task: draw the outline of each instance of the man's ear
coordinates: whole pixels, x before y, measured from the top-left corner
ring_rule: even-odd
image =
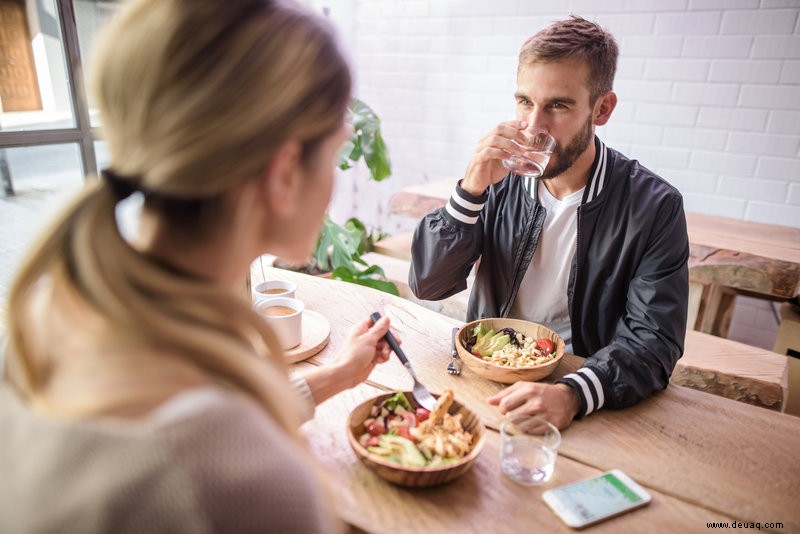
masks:
[[[593,113],[593,121],[594,125],[599,126],[605,125],[608,121],[617,103],[617,96],[612,90],[600,96],[595,103]]]
[[[295,207],[302,185],[302,147],[298,141],[289,140],[278,146],[261,174],[259,192],[265,204],[271,212],[278,216],[290,214]]]

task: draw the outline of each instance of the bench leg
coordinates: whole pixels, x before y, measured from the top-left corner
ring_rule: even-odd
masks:
[[[713,284],[703,286],[700,301],[696,308],[697,312],[694,329],[720,337],[726,338],[732,317],[737,292],[730,288]],[[690,290],[690,307],[692,300],[691,289]]]
[[[704,287],[703,284],[695,282],[690,282],[689,287],[688,312],[687,317],[687,330],[699,330],[700,326],[697,320],[701,317],[700,313],[700,309],[702,305],[702,300]]]

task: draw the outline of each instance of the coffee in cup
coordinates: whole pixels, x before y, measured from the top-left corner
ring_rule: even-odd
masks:
[[[280,297],[295,298],[296,285],[294,282],[279,280],[270,280],[256,284],[252,289],[252,298],[254,303],[266,299]]]
[[[276,297],[257,300],[254,306],[255,311],[260,314],[276,334],[283,349],[287,350],[298,346],[302,341],[302,317],[304,309],[304,303],[296,298]]]

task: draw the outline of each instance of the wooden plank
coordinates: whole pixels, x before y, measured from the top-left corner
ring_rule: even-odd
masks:
[[[791,299],[800,292],[800,263],[794,263],[746,253],[701,245],[691,243],[690,248],[689,268],[691,281],[704,284],[714,284],[751,292],[775,299]]]
[[[398,234],[387,237],[373,244],[373,251],[377,253],[408,261],[411,261],[411,245],[413,237],[413,232]]]
[[[672,383],[711,393],[735,400],[780,411],[785,407],[788,393],[788,362],[786,357],[763,349],[696,331],[687,331],[684,356],[679,360],[671,379]]]
[[[417,219],[442,206],[448,201],[459,179],[450,177],[444,179],[432,181],[425,183],[412,185],[404,188],[390,199],[389,208],[390,213],[412,217]]]
[[[800,263],[800,228],[769,224],[691,213],[686,214],[690,243],[711,247],[717,249],[725,249],[797,264]]]
[[[388,208],[390,213],[405,216],[416,219],[420,219],[432,211],[445,205],[449,199],[458,180],[452,177],[407,187],[394,195],[390,200]]]

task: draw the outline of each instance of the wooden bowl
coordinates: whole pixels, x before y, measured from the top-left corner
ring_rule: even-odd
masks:
[[[408,487],[427,487],[442,484],[453,480],[467,472],[483,449],[486,431],[484,426],[476,414],[467,408],[456,399],[448,412],[453,415],[462,413],[462,427],[473,435],[472,449],[469,454],[456,463],[432,467],[407,467],[370,453],[357,439],[365,432],[364,422],[368,417],[373,406],[395,394],[387,393],[368,400],[357,406],[351,413],[348,420],[348,436],[350,444],[356,455],[365,465],[379,476],[395,484]],[[404,394],[413,408],[419,407],[411,392],[406,390]]]
[[[510,384],[520,381],[537,381],[549,376],[557,367],[565,352],[565,345],[563,339],[554,331],[540,324],[522,320],[507,318],[484,318],[466,324],[459,329],[456,335],[456,347],[459,355],[465,364],[478,375],[493,381]],[[481,322],[487,330],[492,329],[496,331],[509,327],[532,339],[547,338],[554,342],[556,358],[538,366],[518,367],[506,367],[486,361],[466,350],[465,346],[472,330]]]

